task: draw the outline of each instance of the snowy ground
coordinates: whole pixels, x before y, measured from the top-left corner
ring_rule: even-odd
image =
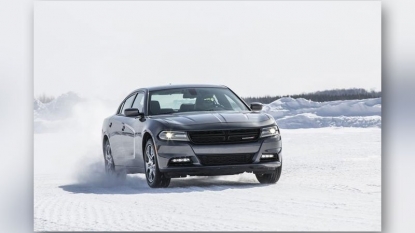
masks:
[[[103,171],[103,163],[100,151],[99,140],[94,129],[75,134],[70,130],[62,130],[57,133],[38,133],[34,135],[35,172],[34,177],[34,231],[86,231],[90,230],[109,231],[130,231],[163,230],[175,231],[192,230],[243,230],[298,231],[302,230],[319,231],[329,230],[344,231],[381,231],[381,128],[319,128],[317,129],[282,129],[284,165],[281,180],[275,185],[262,185],[257,182],[254,175],[248,174],[210,178],[205,177],[173,179],[168,189],[149,189],[142,175],[129,175],[125,181],[115,180],[108,180]],[[95,132],[90,134],[84,132]]]

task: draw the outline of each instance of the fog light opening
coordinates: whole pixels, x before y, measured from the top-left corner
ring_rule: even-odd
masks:
[[[177,164],[184,163],[189,163],[191,162],[190,158],[186,157],[183,157],[179,158],[175,158],[171,159],[171,163]]]
[[[269,159],[270,158],[275,158],[275,155],[273,154],[262,154],[261,157],[262,158],[268,159],[267,158]]]

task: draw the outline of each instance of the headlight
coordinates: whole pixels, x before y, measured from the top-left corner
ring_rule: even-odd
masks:
[[[267,137],[271,136],[278,135],[280,134],[279,129],[277,126],[270,126],[272,127],[268,127],[262,128],[261,133],[261,137],[260,135],[261,139],[263,137]]]
[[[161,133],[160,131],[159,138],[162,140],[168,140],[185,141],[189,141],[188,137],[186,132],[176,131],[162,131]]]

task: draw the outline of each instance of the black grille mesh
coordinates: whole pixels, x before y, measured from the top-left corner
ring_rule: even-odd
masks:
[[[257,141],[260,133],[260,129],[240,129],[236,130],[223,130],[201,131],[194,131],[188,132],[189,137],[191,141],[195,144],[210,144],[233,143],[240,143]]]
[[[212,155],[197,155],[202,165],[206,166],[223,165],[228,165],[247,164],[252,163],[253,155],[255,154],[216,154]]]

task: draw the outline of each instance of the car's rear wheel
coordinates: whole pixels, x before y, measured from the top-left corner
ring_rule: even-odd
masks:
[[[258,181],[263,184],[268,184],[277,183],[281,175],[282,169],[282,163],[281,166],[277,168],[271,173],[259,174],[255,174]]]
[[[126,175],[126,173],[124,172],[117,172],[115,169],[115,165],[110,144],[108,140],[105,143],[104,149],[104,153],[105,169],[106,174],[120,178],[125,179]]]
[[[146,178],[148,185],[152,188],[167,187],[170,183],[171,178],[166,178],[160,171],[158,167],[157,158],[155,147],[152,139],[151,138],[147,140],[144,153],[145,167],[145,172]]]
[[[105,143],[104,153],[105,167],[105,172],[108,174],[115,174],[115,166],[114,161],[112,155],[111,149],[108,139]]]

